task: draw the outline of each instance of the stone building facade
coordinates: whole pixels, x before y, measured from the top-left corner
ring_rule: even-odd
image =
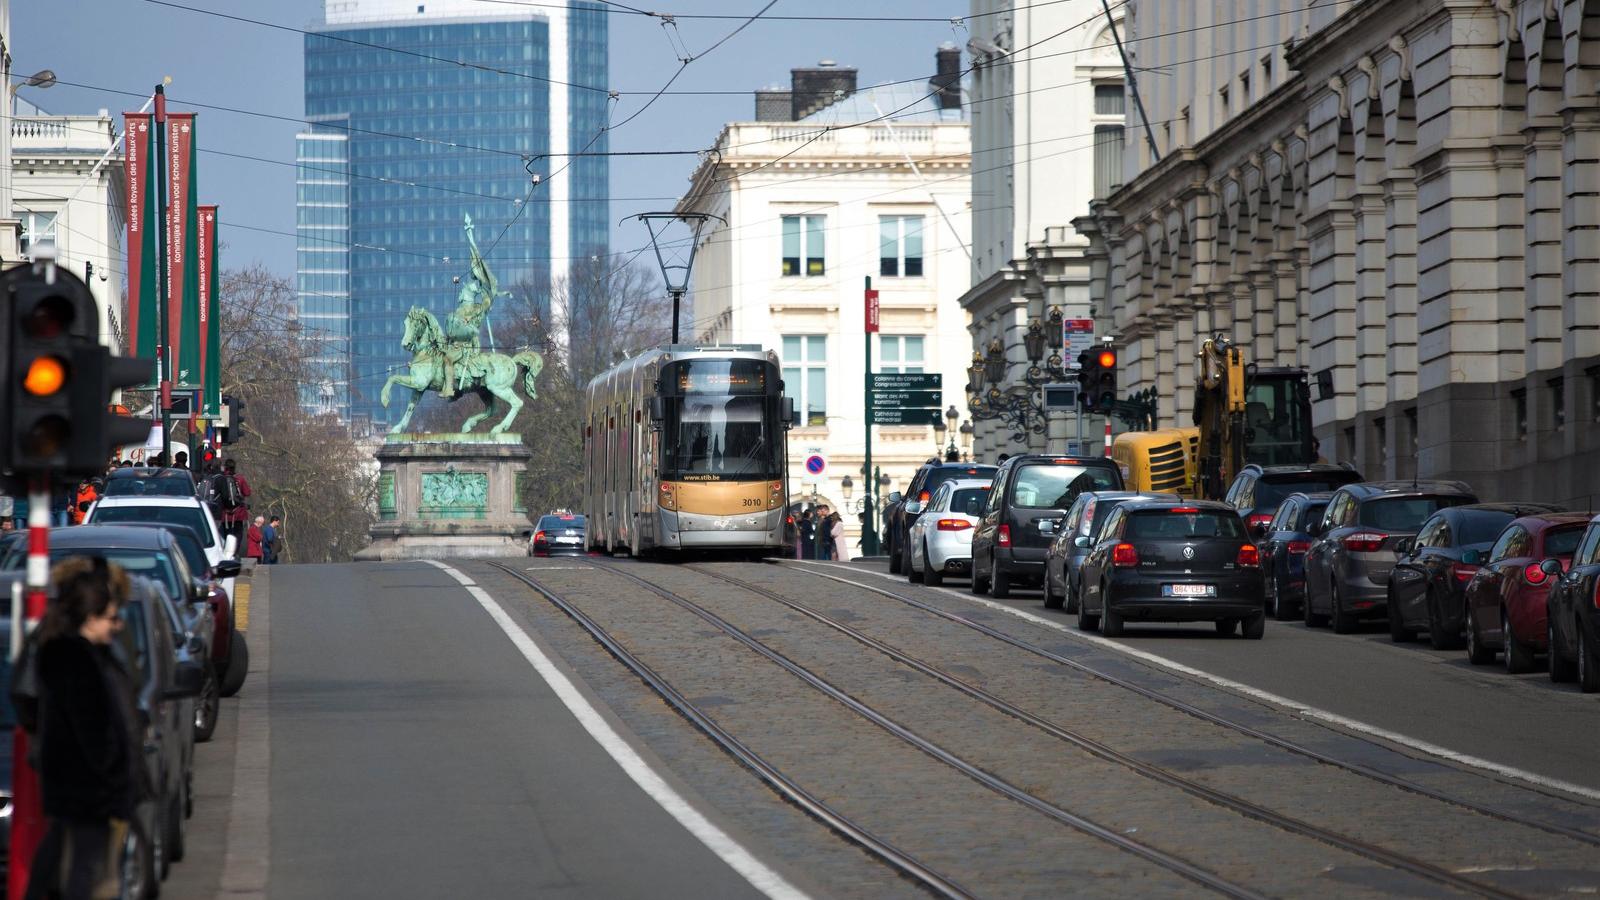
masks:
[[[1158,387],[1162,425],[1189,423],[1195,341],[1214,331],[1232,335],[1257,363],[1305,366],[1312,376],[1313,423],[1325,456],[1354,464],[1369,477],[1441,477],[1467,480],[1486,499],[1536,498],[1590,508],[1600,490],[1600,209],[1600,0],[1367,0],[1286,12],[1280,70],[1251,98],[1238,79],[1193,78],[1192,109],[1220,113],[1206,133],[1176,136],[1157,163],[1129,141],[1127,184],[1079,222],[1094,238],[1097,265],[1096,314],[1122,343],[1125,388]],[[1141,43],[1140,68],[1169,66],[1180,81],[1184,60],[1255,56],[1248,47],[1183,48]],[[1173,21],[1172,4],[1134,0],[1128,17],[1135,42],[1147,13],[1165,7],[1162,33],[1209,23]],[[1152,121],[1172,112],[1157,105]]]

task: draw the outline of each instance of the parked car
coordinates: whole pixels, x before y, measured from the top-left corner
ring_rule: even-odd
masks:
[[[1219,633],[1230,634],[1242,624],[1245,638],[1261,639],[1265,628],[1259,552],[1237,512],[1220,501],[1127,500],[1113,509],[1083,566],[1078,627],[1112,636],[1122,635],[1126,621],[1214,621]]]
[[[1222,499],[1238,511],[1253,535],[1259,538],[1265,535],[1280,504],[1293,494],[1330,493],[1343,485],[1361,482],[1363,477],[1354,468],[1325,464],[1299,465],[1272,465],[1248,464],[1236,475]]]
[[[231,601],[223,586],[224,580],[238,576],[242,568],[237,559],[224,559],[213,566],[205,554],[198,535],[190,528],[170,523],[143,523],[131,522],[127,525],[165,529],[172,535],[183,554],[195,581],[195,598],[211,607],[213,614],[213,637],[210,644],[213,664],[218,675],[221,697],[233,696],[241,688],[247,676],[247,654],[242,648],[246,637],[236,629],[236,619]]]
[[[1428,631],[1431,646],[1437,649],[1455,649],[1462,645],[1466,588],[1507,526],[1518,516],[1537,513],[1560,514],[1561,507],[1530,503],[1489,503],[1453,507],[1437,511],[1423,523],[1416,537],[1397,542],[1397,562],[1391,571],[1387,604],[1391,639],[1396,643],[1414,640],[1419,629]]]
[[[1336,633],[1353,633],[1361,620],[1387,616],[1388,578],[1397,558],[1396,548],[1402,539],[1414,537],[1425,520],[1439,509],[1476,503],[1478,499],[1462,481],[1419,481],[1367,482],[1343,486],[1334,493],[1318,527],[1317,536],[1305,556],[1306,588],[1303,617],[1308,627],[1330,620]]]
[[[1079,495],[1055,529],[1055,535],[1046,553],[1045,570],[1042,585],[1044,607],[1054,609],[1065,608],[1068,613],[1076,613],[1079,605],[1077,575],[1083,559],[1087,556],[1100,527],[1117,505],[1134,498],[1180,500],[1179,495],[1164,493],[1143,493],[1131,491],[1095,491]]]
[[[1466,586],[1460,612],[1455,615],[1464,630],[1469,661],[1479,665],[1493,664],[1497,651],[1504,654],[1506,669],[1513,674],[1536,670],[1535,656],[1548,650],[1550,590],[1554,580],[1540,564],[1554,558],[1564,569],[1570,564],[1591,516],[1586,513],[1547,513],[1524,515],[1507,524],[1486,554],[1487,560]]]
[[[530,539],[528,550],[528,556],[545,557],[555,555],[576,555],[581,556],[586,554],[586,524],[584,515],[568,512],[557,512],[541,516]]]
[[[909,571],[910,552],[914,544],[909,540],[910,528],[924,511],[935,490],[944,483],[955,480],[976,479],[992,480],[997,470],[995,466],[941,461],[937,459],[929,459],[914,474],[904,494],[892,492],[882,513],[882,531],[891,574],[900,574]]]
[[[212,515],[210,508],[191,494],[187,497],[135,495],[102,497],[92,505],[85,518],[85,524],[108,524],[161,522],[186,526],[199,535],[207,556],[214,568],[222,560],[236,557],[236,540],[232,535],[224,536]],[[235,577],[222,578],[223,587],[230,599],[234,598]]]
[[[945,481],[939,485],[911,528],[907,538],[911,555],[907,572],[908,580],[936,586],[941,584],[947,574],[970,574],[972,535],[991,490],[991,481],[985,477]]]
[[[191,471],[181,468],[123,467],[111,470],[105,477],[100,497],[129,496],[197,497],[197,486]]]
[[[1104,457],[1064,457],[1029,454],[1011,457],[997,471],[982,519],[974,530],[972,591],[980,594],[987,591],[997,598],[1007,597],[1016,582],[1042,583],[1045,556],[1055,532],[1056,523],[1065,515],[1080,494],[1091,491],[1122,490],[1124,486],[1120,471],[1112,459]]]
[[[1266,608],[1275,620],[1284,621],[1301,616],[1305,593],[1305,559],[1332,493],[1328,492],[1294,493],[1281,502],[1258,545],[1261,549]]]
[[[191,797],[194,736],[192,708],[201,685],[202,671],[196,660],[180,658],[180,647],[174,642],[170,622],[175,613],[163,587],[156,580],[134,575],[129,601],[121,608],[125,626],[117,633],[114,644],[129,672],[135,689],[140,729],[146,737],[143,763],[152,795],[140,802],[130,829],[123,876],[125,885],[138,884],[138,891],[125,890],[124,895],[155,896],[172,863],[183,858],[185,850],[185,821]]]
[[[1558,682],[1576,679],[1584,693],[1600,692],[1600,515],[1590,520],[1573,553],[1570,566],[1563,567],[1559,558],[1547,558],[1540,563],[1541,570],[1554,582],[1548,593],[1547,638],[1549,649],[1550,679]]]

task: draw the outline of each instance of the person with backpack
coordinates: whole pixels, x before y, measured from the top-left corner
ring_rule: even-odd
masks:
[[[249,510],[246,500],[252,493],[246,480],[237,473],[236,460],[228,459],[223,465],[223,471],[211,481],[218,506],[222,510],[223,533],[234,535],[236,547],[243,548],[249,515]]]

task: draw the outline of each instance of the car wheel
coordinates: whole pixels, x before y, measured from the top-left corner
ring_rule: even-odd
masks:
[[[221,681],[220,692],[222,697],[232,697],[241,689],[248,673],[249,657],[247,642],[244,634],[236,630],[232,634],[230,640],[231,645],[228,668]]]
[[[1103,608],[1100,625],[1100,632],[1107,637],[1115,637],[1122,636],[1125,631],[1125,619],[1113,609],[1109,597],[1109,593],[1103,586],[1102,591],[1102,602]]]
[[[903,555],[902,570],[910,583],[923,583],[924,575],[928,565],[926,554],[923,563],[924,568],[922,572],[916,568],[914,554],[908,546]]]
[[[1330,585],[1330,619],[1333,631],[1337,634],[1351,634],[1357,630],[1358,622],[1353,614],[1344,610],[1340,602],[1339,593],[1336,587]]]
[[[1280,621],[1286,621],[1293,618],[1293,612],[1285,606],[1279,585],[1276,571],[1267,575],[1267,592],[1271,611],[1275,620]]]
[[[1240,620],[1233,617],[1227,617],[1215,621],[1214,626],[1218,635],[1223,636],[1231,636],[1237,628]]]
[[[1511,674],[1522,674],[1533,670],[1535,664],[1534,651],[1517,638],[1510,626],[1506,612],[1502,610],[1501,619],[1504,649],[1503,653],[1506,670]]]
[[[1391,590],[1388,596],[1388,620],[1391,639],[1393,643],[1408,643],[1416,640],[1416,632],[1404,626],[1404,621]]]
[[[1047,564],[1046,571],[1042,581],[1043,606],[1048,609],[1062,609],[1064,602],[1064,598],[1055,594],[1053,588]]]
[[[991,566],[991,584],[989,590],[991,596],[998,599],[1004,599],[1011,596],[1011,580],[1010,575],[1000,567],[997,560],[993,560]]]
[[[1583,630],[1580,622],[1575,622],[1577,637],[1577,676],[1581,691],[1585,693],[1600,693],[1600,648],[1589,641]]]
[[[130,823],[124,839],[121,866],[121,896],[127,900],[144,900],[152,896],[155,889],[153,852],[151,844],[136,816]]]
[[[1469,605],[1467,609],[1466,635],[1467,641],[1466,649],[1469,662],[1475,665],[1491,665],[1494,661],[1496,651],[1487,647],[1483,643],[1476,620],[1476,614],[1473,608]]]
[[[1571,682],[1577,677],[1577,662],[1564,659],[1559,651],[1555,632],[1554,619],[1547,612],[1548,675],[1552,682],[1560,683]]]
[[[1242,634],[1245,639],[1254,640],[1259,640],[1264,637],[1266,616],[1264,611],[1245,618],[1242,623]]]
[[[1064,603],[1067,613],[1078,613],[1081,607],[1081,599],[1078,592],[1075,588],[1073,578],[1064,572]]]
[[[1320,626],[1326,623],[1326,618],[1315,613],[1313,609],[1312,595],[1310,591],[1310,583],[1308,578],[1307,583],[1307,591],[1302,603],[1302,615],[1305,626],[1309,628]]]
[[[893,538],[893,533],[891,530],[888,553],[889,559],[889,570],[891,574],[903,574],[907,566]]]
[[[195,702],[195,717],[194,721],[195,741],[201,743],[210,741],[215,731],[220,710],[220,686],[213,663],[207,662],[204,669],[201,691]]]
[[[943,584],[944,580],[943,572],[931,564],[931,558],[925,544],[923,553],[924,561],[923,582],[929,586],[939,586]]]
[[[1428,629],[1430,646],[1436,650],[1456,650],[1462,646],[1463,638],[1459,633],[1447,631],[1443,623],[1444,618],[1442,604],[1436,591],[1430,589],[1428,596]]]
[[[989,586],[989,581],[980,576],[977,565],[978,556],[975,552],[972,559],[972,571],[970,587],[971,592],[976,595],[983,595],[987,593]]]

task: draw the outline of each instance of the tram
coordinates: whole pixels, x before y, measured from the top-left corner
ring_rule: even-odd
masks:
[[[698,550],[778,552],[786,547],[787,483],[787,431],[794,421],[793,402],[784,397],[778,356],[755,345],[710,346],[670,345],[644,352],[595,377],[588,385],[584,406],[583,446],[585,470],[583,504],[590,550],[639,556]]]

